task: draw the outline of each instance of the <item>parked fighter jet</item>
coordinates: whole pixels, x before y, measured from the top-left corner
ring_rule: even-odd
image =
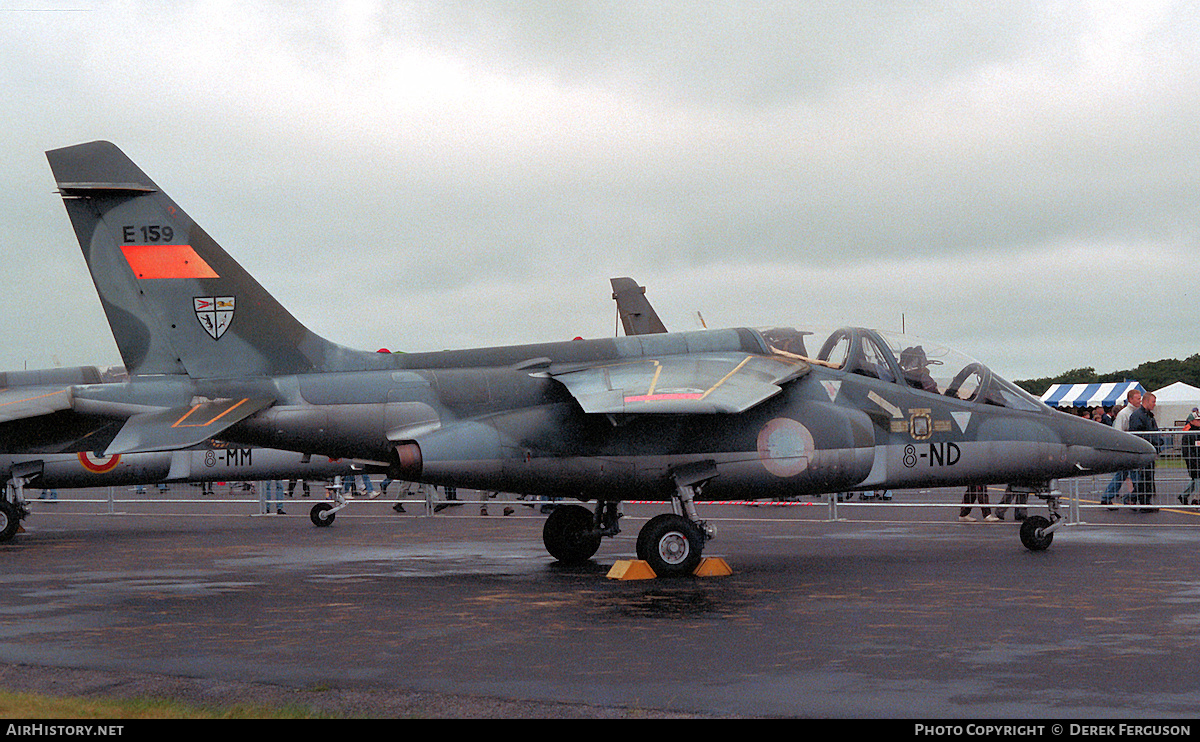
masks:
[[[0,453],[0,543],[12,540],[30,511],[24,493],[25,488],[63,489],[187,482],[291,480],[323,480],[362,474],[368,468],[356,461],[301,454],[294,451],[229,446],[219,441],[211,441],[206,445],[188,450],[160,451],[129,454],[97,455],[92,450],[81,450],[76,453]],[[103,368],[82,366],[76,367],[0,372],[0,396],[30,395],[30,388],[59,388],[75,384],[115,383],[129,378],[122,366]],[[312,523],[321,526],[331,525],[337,513],[349,504],[341,493],[335,493],[334,502],[318,502],[310,510]],[[6,440],[0,436],[0,452]]]
[[[544,543],[559,561],[590,560],[604,537],[619,533],[619,501],[633,497],[671,502],[675,511],[654,517],[638,533],[637,552],[659,575],[691,572],[713,533],[697,512],[696,501],[791,496],[847,490],[1014,482],[1042,491],[1050,479],[1140,467],[1154,458],[1153,448],[1135,437],[1090,421],[1055,413],[983,365],[929,344],[851,326],[820,333],[808,327],[736,328],[504,347],[391,355],[350,350],[315,335],[295,319],[122,152],[108,142],[92,142],[46,153],[131,380],[124,384],[77,384],[7,399],[0,394],[0,420],[53,419],[58,426],[22,439],[24,446],[79,445],[108,454],[186,448],[215,436],[238,443],[374,461],[389,467],[395,479],[597,502],[594,509],[562,505],[545,521]],[[1051,497],[1051,519],[1030,518],[1021,530],[1029,548],[1048,547],[1059,515]]]
[[[0,454],[0,473],[9,484],[42,489],[63,489],[172,483],[177,482],[250,481],[297,479],[316,481],[362,474],[348,459],[332,459],[321,456],[307,456],[295,452],[270,449],[237,447],[215,442],[209,447],[179,451],[102,455],[86,452],[70,454],[44,454],[33,460],[28,453],[20,456]]]
[[[0,486],[5,487],[0,503],[0,543],[10,541],[19,530],[22,520],[30,514],[24,494],[25,488],[64,489],[159,484],[187,482],[296,480],[319,481],[362,474],[352,461],[274,449],[231,447],[217,443],[202,449],[98,456],[89,452],[10,455],[0,453]],[[330,525],[338,512],[349,504],[344,495],[337,493],[333,502],[323,501],[314,504],[310,514],[313,523],[320,526]]]

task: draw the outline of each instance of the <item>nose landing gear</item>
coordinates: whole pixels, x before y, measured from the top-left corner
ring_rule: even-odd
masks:
[[[1027,517],[1020,527],[1020,538],[1023,545],[1031,551],[1044,551],[1050,546],[1053,540],[1054,532],[1065,524],[1059,511],[1058,500],[1061,493],[1047,488],[1034,490],[1033,494],[1047,501],[1049,512],[1049,518],[1035,515]]]
[[[1023,545],[1031,551],[1042,551],[1048,548],[1053,540],[1054,531],[1048,530],[1052,522],[1043,516],[1029,516],[1020,526],[1020,538]]]

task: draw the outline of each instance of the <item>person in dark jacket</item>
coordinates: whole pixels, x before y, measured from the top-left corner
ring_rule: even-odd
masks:
[[[1128,391],[1125,404],[1115,411],[1113,416],[1112,427],[1128,432],[1128,420],[1133,411],[1140,407],[1142,394],[1140,389],[1135,388]],[[1116,495],[1120,492],[1125,480],[1129,479],[1133,483],[1136,472],[1129,470],[1123,470],[1115,473],[1111,481],[1101,499],[1101,505],[1113,506],[1109,509],[1116,509],[1114,505]],[[1124,504],[1131,504],[1133,495],[1132,493],[1123,500]]]
[[[1185,424],[1182,429],[1181,444],[1182,457],[1189,475],[1190,481],[1187,487],[1179,497],[1180,502],[1185,505],[1190,504],[1191,495],[1195,493],[1200,485],[1200,409],[1194,408],[1187,418]]]
[[[1163,444],[1162,436],[1156,434],[1159,428],[1153,412],[1156,404],[1156,396],[1148,391],[1142,396],[1141,405],[1129,417],[1129,432],[1138,434],[1153,445],[1157,451],[1161,451]],[[1156,491],[1154,477],[1154,462],[1151,460],[1149,467],[1139,470],[1134,481],[1137,503],[1143,506],[1140,512],[1156,512],[1157,508],[1149,507],[1156,499]]]

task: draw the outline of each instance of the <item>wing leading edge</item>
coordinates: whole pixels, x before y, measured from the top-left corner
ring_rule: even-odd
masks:
[[[0,390],[0,423],[38,417],[55,412],[72,408],[72,397],[70,387],[56,386],[27,386]]]

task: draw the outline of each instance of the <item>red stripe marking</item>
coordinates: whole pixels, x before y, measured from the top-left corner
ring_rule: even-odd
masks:
[[[140,279],[207,278],[218,278],[218,274],[200,257],[190,245],[123,245],[121,249],[135,276]]]
[[[700,399],[703,395],[699,393],[663,393],[661,394],[630,396],[624,397],[624,402],[639,401],[676,400],[695,399]]]

